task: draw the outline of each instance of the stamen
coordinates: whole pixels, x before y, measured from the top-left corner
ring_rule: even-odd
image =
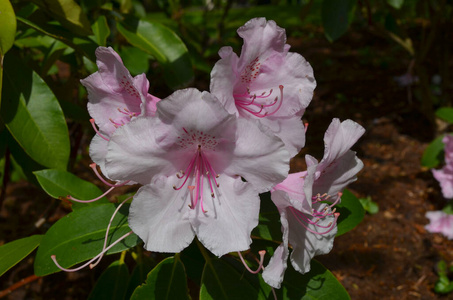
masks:
[[[96,198],[89,200],[83,200],[77,199],[73,197],[70,195],[69,194],[66,198],[69,200],[81,203],[89,203],[94,202],[99,200],[111,192],[116,186],[113,186],[103,194]]]
[[[102,251],[104,251],[106,248],[108,237],[109,231],[112,223],[117,213],[123,205],[124,204],[134,196],[131,196],[127,198],[122,202],[120,203],[112,215],[106,230],[105,238],[104,239],[104,243]],[[103,256],[102,254],[95,263],[89,265],[90,269],[93,269],[101,260]]]
[[[333,213],[334,217],[334,221],[329,223],[327,226],[324,226],[317,224],[319,220],[313,221],[309,220],[307,216],[306,216],[301,212],[292,207],[290,209],[293,214],[298,222],[308,231],[314,234],[323,235],[328,233],[334,229],[337,222],[338,216],[339,218],[340,213]],[[322,228],[328,228],[328,230],[324,232],[318,232],[313,230],[308,227],[308,224],[316,226]],[[323,215],[323,217],[325,217],[332,214],[326,214],[328,215]],[[306,221],[307,225],[303,222]]]
[[[97,169],[97,164],[95,163],[91,163],[90,166],[96,175],[102,182],[108,186],[113,187],[118,187],[123,186],[130,182],[130,180],[125,181],[121,183],[116,184],[112,184],[108,182],[101,176],[100,175]]]
[[[56,257],[55,255],[51,255],[51,258],[57,267],[61,270],[67,272],[73,272],[78,271],[88,266],[102,255],[103,255],[109,250],[117,244],[126,238],[130,235],[134,233],[133,232],[132,230],[121,237],[116,241],[106,248],[103,251],[83,265],[73,269],[68,269],[64,268],[57,262]]]
[[[280,97],[276,97],[272,103],[260,103],[256,100],[262,100],[267,98],[271,96],[273,92],[272,88],[268,93],[264,92],[258,96],[255,94],[252,96],[249,89],[247,89],[247,94],[235,94],[234,97],[236,106],[259,118],[264,118],[262,117],[270,116],[274,114],[280,109],[283,102],[283,85],[279,85],[280,93]],[[271,107],[276,107],[272,112],[266,110]],[[260,109],[257,111],[252,109],[251,106],[253,106]]]
[[[244,259],[240,251],[237,252],[244,266],[247,270],[248,271],[253,274],[257,274],[260,270],[264,268],[263,266],[264,260],[264,256],[266,252],[265,250],[261,250],[260,252],[259,250],[260,259],[258,269],[254,271],[249,268]]]
[[[91,122],[92,126],[96,133],[97,134],[102,138],[107,141],[109,141],[109,139],[105,137],[105,136],[101,134],[99,130],[96,128],[95,121],[94,119],[90,119],[90,124]]]

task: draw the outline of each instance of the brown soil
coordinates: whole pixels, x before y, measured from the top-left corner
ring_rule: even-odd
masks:
[[[362,223],[352,231],[336,239],[332,253],[318,258],[343,284],[353,299],[448,299],[434,293],[433,288],[436,281],[435,265],[442,259],[453,263],[453,242],[438,234],[430,234],[423,228],[428,222],[424,215],[426,211],[441,209],[446,202],[442,197],[439,187],[428,170],[421,168],[420,161],[424,149],[432,136],[426,129],[415,99],[408,99],[407,90],[397,86],[392,77],[401,75],[406,71],[409,59],[389,45],[372,37],[365,38],[366,34],[350,33],[335,44],[329,44],[323,39],[305,41],[290,38],[289,43],[303,54],[314,68],[318,84],[315,96],[304,117],[308,121],[307,146],[303,152],[321,158],[323,149],[322,137],[325,130],[333,117],[356,120],[366,128],[366,133],[354,148],[365,165],[356,182],[349,187],[359,197],[371,196],[381,209],[376,215],[366,215]],[[56,200],[52,200],[38,188],[24,181],[8,184],[5,200],[1,208],[0,243],[37,233],[43,233],[50,225],[70,210]],[[85,298],[102,270],[102,266],[92,270],[86,270],[71,274],[60,273],[35,281],[16,290],[6,298],[11,299],[76,299]],[[32,267],[33,259],[32,255],[2,276],[0,291],[33,274]],[[303,156],[299,155],[292,163],[293,172],[303,168]],[[371,54],[359,50],[364,44],[373,43]],[[77,170],[79,176],[88,177],[88,167],[84,166]],[[37,229],[35,224],[42,216],[46,222]],[[107,257],[102,265],[107,266],[112,258]],[[359,49],[353,45],[363,45]]]

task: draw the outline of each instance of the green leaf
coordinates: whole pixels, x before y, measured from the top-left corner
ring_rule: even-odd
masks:
[[[444,136],[439,136],[428,145],[423,154],[421,161],[422,166],[429,168],[434,168],[438,166],[441,162],[443,158],[442,154],[445,146],[442,140]]]
[[[365,210],[356,196],[349,191],[350,190],[345,189],[341,198],[341,203],[336,205],[336,211],[340,213],[338,220],[338,231],[336,236],[339,236],[351,230],[357,226],[363,219],[365,214]]]
[[[42,170],[33,172],[44,191],[53,198],[61,198],[70,195],[77,199],[86,200],[94,199],[102,194],[102,191],[95,185],[79,178],[73,174],[65,171],[52,169]],[[83,203],[73,202],[72,209],[77,209],[85,207],[88,205],[97,205],[110,202],[104,197],[101,199],[92,203]]]
[[[127,289],[128,283],[130,277],[128,269],[124,262],[119,260],[112,263],[101,275],[90,294],[87,300],[123,300]]]
[[[282,241],[282,236],[280,219],[280,215],[276,207],[273,203],[270,197],[270,193],[264,193],[259,195],[261,200],[260,205],[259,223],[257,227],[252,231],[252,236],[258,237],[266,240],[280,242]]]
[[[108,25],[106,17],[102,15],[98,17],[98,18],[95,22],[91,27],[94,34],[95,35],[91,39],[96,42],[99,46],[106,46],[108,36],[110,35],[110,29]]]
[[[188,292],[187,280],[184,268],[184,266],[179,258],[179,254],[174,257],[170,257],[165,259],[161,262],[149,273],[145,284],[138,287],[134,292],[130,299],[132,300],[147,299],[190,299]]]
[[[0,246],[0,276],[2,275],[12,267],[18,263],[31,253],[39,244],[43,236],[44,235],[34,235],[32,236],[16,240]]]
[[[344,34],[347,30],[352,19],[354,10],[355,8],[356,0],[323,0],[321,10],[322,21],[325,33],[326,38],[331,42],[335,41]]]
[[[371,196],[366,197],[368,198],[360,198],[359,200],[363,207],[365,211],[369,213],[370,214],[375,214],[379,212],[379,207],[377,203],[373,201],[372,200]]]
[[[451,124],[453,124],[453,108],[451,107],[442,107],[438,109],[437,109],[435,113],[437,117],[446,121]]]
[[[126,299],[130,299],[135,289],[140,285],[144,284],[147,278],[148,273],[152,270],[155,265],[151,259],[145,256],[143,256],[140,261],[139,260],[137,264],[133,270],[129,280],[128,285],[127,291],[124,298]]]
[[[277,291],[277,298],[282,299],[324,300],[346,300],[351,299],[345,289],[332,273],[321,264],[315,260],[311,260],[311,268],[309,272],[303,275],[295,271],[290,264],[288,266],[281,289]]]
[[[151,55],[137,48],[133,47],[122,47],[120,53],[122,59],[124,64],[133,76],[144,73],[147,73],[149,69],[149,60],[151,59]]]
[[[182,41],[173,31],[161,24],[145,20],[140,20],[135,24],[123,24],[117,23],[117,30],[126,38],[129,43],[151,55],[163,66],[164,78],[167,84],[173,89],[175,89],[186,86],[192,81],[194,75],[191,62],[188,51],[185,45]]]
[[[212,258],[207,260],[204,268],[200,291],[200,300],[221,299],[267,299],[267,295],[261,290],[259,290],[240,272],[227,263],[220,259]],[[244,272],[247,272],[244,268]]]
[[[400,9],[404,3],[404,0],[387,0],[387,2],[388,4],[396,9]]]
[[[64,26],[71,31],[76,34],[83,35],[88,35],[92,34],[90,24],[86,15],[82,10],[82,8],[73,0],[34,0],[35,3],[47,13],[49,14],[57,20]]]
[[[85,37],[81,37],[75,36],[66,30],[62,27],[58,25],[52,24],[37,24],[27,19],[17,16],[17,20],[21,23],[43,34],[53,38],[62,42],[74,49],[81,54],[85,56],[94,62],[96,59],[95,55],[95,51],[98,45],[90,39]]]
[[[6,53],[12,46],[14,42],[16,30],[16,19],[14,11],[11,4],[9,0],[0,0],[0,26],[1,30],[0,39],[0,63],[2,58]]]
[[[37,253],[34,266],[36,275],[43,276],[57,272],[60,270],[51,259],[51,255],[56,255],[56,259],[62,267],[68,268],[76,264],[92,258],[99,254],[103,247],[105,234],[109,221],[117,206],[113,204],[101,204],[103,205],[89,206],[76,210],[59,220],[48,230],[43,239]],[[127,218],[129,205],[125,204],[119,211],[112,222],[107,245],[111,244],[127,233],[131,231],[127,223]],[[106,253],[109,254],[117,253],[135,246],[140,241],[134,233],[117,244]]]
[[[68,131],[65,119],[60,106],[55,96],[44,81],[33,71],[23,64],[19,59],[12,55],[7,54],[5,64],[5,86],[2,97],[1,117],[11,134],[29,156],[40,164],[49,168],[62,169],[66,169],[69,157],[70,148]]]

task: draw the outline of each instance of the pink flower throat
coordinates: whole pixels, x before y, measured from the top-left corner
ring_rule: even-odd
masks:
[[[188,205],[193,210],[199,201],[201,209],[204,213],[208,212],[203,208],[203,200],[204,182],[206,178],[211,192],[211,198],[215,197],[214,189],[219,187],[217,180],[219,176],[214,170],[203,150],[214,151],[218,143],[215,137],[199,131],[192,130],[188,131],[184,128],[183,129],[185,135],[178,137],[178,143],[181,148],[186,149],[196,149],[194,154],[185,170],[177,173],[177,177],[184,180],[179,187],[173,186],[174,190],[180,190],[188,183],[187,187],[189,190],[191,204]],[[191,179],[189,184],[188,182],[190,177]]]
[[[240,80],[243,85],[248,86],[246,93],[233,95],[235,102],[237,108],[249,113],[259,118],[273,115],[280,109],[283,102],[283,85],[279,85],[280,93],[280,97],[276,97],[272,100],[271,96],[273,92],[273,88],[268,92],[262,92],[260,95],[252,94],[249,87],[257,78],[260,73],[261,63],[260,58],[258,56],[245,67],[240,76]]]

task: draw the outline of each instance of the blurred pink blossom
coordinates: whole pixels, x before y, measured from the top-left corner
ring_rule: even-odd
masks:
[[[453,136],[447,134],[442,140],[445,145],[444,149],[445,155],[445,166],[441,169],[437,170],[433,169],[432,172],[434,177],[439,183],[441,187],[444,198],[451,199],[453,198]]]
[[[430,223],[424,227],[430,232],[433,233],[441,233],[449,239],[453,239],[453,214],[448,214],[442,211],[427,211],[426,216],[430,221]]]

